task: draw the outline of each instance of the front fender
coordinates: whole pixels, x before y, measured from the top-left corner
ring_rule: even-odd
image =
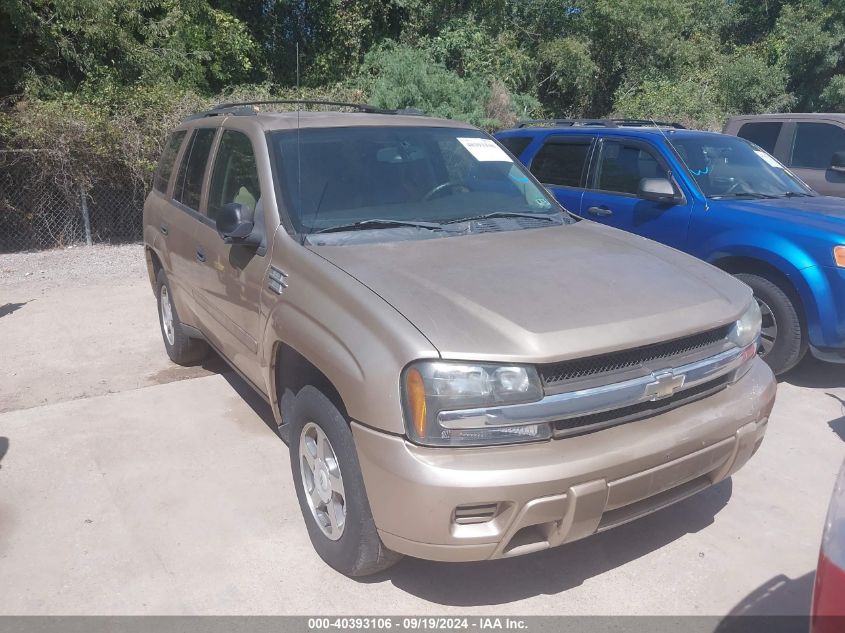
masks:
[[[779,234],[755,229],[739,229],[721,233],[704,243],[696,254],[710,263],[717,265],[726,258],[739,257],[761,262],[777,270],[791,282],[801,301],[807,325],[809,340],[814,346],[842,346],[843,328],[840,324],[842,307],[837,305],[841,300],[829,282],[828,277],[809,252],[794,242]]]
[[[294,349],[325,375],[337,390],[350,417],[362,423],[388,432],[403,434],[405,430],[401,407],[400,380],[401,371],[408,363],[420,358],[438,358],[439,354],[425,337],[389,304],[362,284],[318,255],[289,240],[281,250],[283,254],[276,265],[287,272],[287,287],[270,308],[262,345],[265,355],[263,365],[269,369],[267,381],[273,403],[277,405],[274,352],[280,342]]]

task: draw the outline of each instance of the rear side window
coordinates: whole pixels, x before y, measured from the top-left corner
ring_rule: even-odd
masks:
[[[835,125],[824,123],[809,123],[798,122],[796,128],[796,132],[791,153],[790,166],[802,168],[811,168],[826,169],[830,167],[833,153],[839,151],[845,151],[845,130]]]
[[[638,146],[614,141],[603,141],[597,169],[596,186],[598,190],[634,195],[638,193],[640,181],[644,178],[668,178],[668,174],[651,152]]]
[[[199,209],[203,179],[210,151],[216,132],[216,128],[203,128],[195,131],[191,140],[190,145],[184,155],[177,177],[173,197],[186,206],[195,210]]]
[[[782,128],[782,122],[755,122],[742,125],[737,133],[739,137],[747,140],[757,145],[770,154],[774,154],[775,147]]]
[[[531,142],[533,139],[527,136],[512,136],[498,139],[501,144],[516,157],[519,157],[520,155]]]
[[[249,213],[253,212],[261,195],[255,157],[251,142],[245,134],[232,130],[225,130],[222,135],[210,182],[207,212],[209,218],[215,219],[224,205],[231,203],[238,203],[246,207]]]
[[[157,170],[154,177],[153,187],[157,190],[165,194],[172,173],[176,157],[186,134],[185,130],[172,133],[169,137],[166,143],[159,162]]]
[[[590,148],[590,141],[585,139],[571,142],[547,141],[534,158],[531,165],[531,170],[542,183],[560,186],[573,187],[581,186],[583,172]]]

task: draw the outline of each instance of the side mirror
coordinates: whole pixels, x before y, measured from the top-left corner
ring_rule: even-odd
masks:
[[[665,178],[642,178],[639,184],[637,197],[647,200],[664,203],[677,204],[683,200],[683,196],[677,192],[671,182]]]
[[[243,243],[253,232],[254,223],[252,219],[248,217],[248,208],[239,203],[228,203],[221,208],[216,219],[216,230],[223,240],[227,243]]]
[[[838,151],[833,153],[830,168],[831,170],[839,172],[845,172],[845,151]]]

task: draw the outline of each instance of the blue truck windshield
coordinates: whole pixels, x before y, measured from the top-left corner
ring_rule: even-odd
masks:
[[[812,191],[775,159],[760,148],[742,139],[726,136],[708,135],[677,137],[671,139],[671,144],[686,165],[704,195],[709,198],[717,199],[740,198],[776,198],[792,196],[814,195]]]

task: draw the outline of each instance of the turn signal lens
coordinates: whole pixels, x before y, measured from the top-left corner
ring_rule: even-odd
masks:
[[[837,266],[840,267],[845,268],[845,246],[840,246],[834,247],[834,260]]]
[[[426,423],[427,415],[426,408],[425,385],[422,376],[419,370],[415,368],[410,368],[406,374],[406,384],[408,400],[413,425],[418,437],[425,437],[426,433]]]

